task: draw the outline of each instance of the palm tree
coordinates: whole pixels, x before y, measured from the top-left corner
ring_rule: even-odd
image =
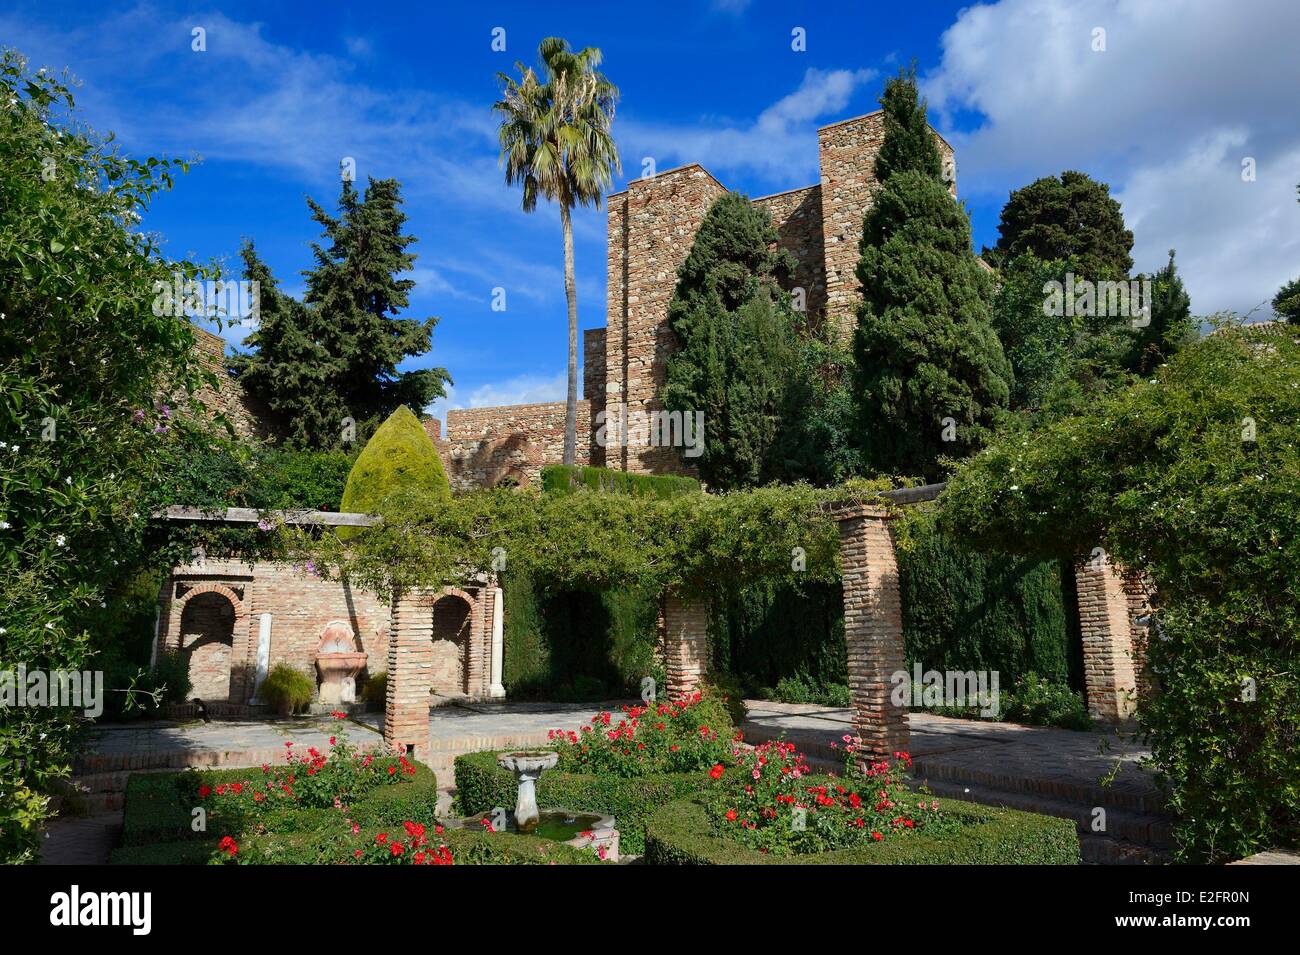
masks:
[[[539,72],[516,62],[519,79],[498,72],[503,97],[492,108],[500,117],[500,159],[508,184],[522,183],[524,212],[534,211],[539,195],[558,203],[563,231],[565,289],[568,311],[569,349],[564,464],[576,463],[578,324],[571,212],[575,205],[598,207],[604,191],[611,185],[613,172],[622,168],[610,132],[618,90],[597,70],[602,58],[600,50],[591,46],[574,52],[562,38],[550,37],[539,43]]]

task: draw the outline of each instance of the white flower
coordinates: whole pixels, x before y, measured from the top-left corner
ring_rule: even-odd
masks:
[[[6,521],[0,520],[0,530],[5,530],[10,529],[11,525]]]
[[[1012,485],[1010,488],[1011,491],[1018,491],[1019,489],[1017,485]]]
[[[66,485],[71,486],[72,482],[70,476],[66,477],[65,478],[65,483]]]
[[[56,537],[56,545],[60,547],[66,547],[66,536],[61,534]]]

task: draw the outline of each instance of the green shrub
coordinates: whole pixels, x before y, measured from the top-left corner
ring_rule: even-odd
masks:
[[[1169,808],[1180,817],[1175,831],[1181,858],[1191,861],[1233,860],[1270,847],[1300,845],[1300,679],[1300,497],[1300,344],[1289,325],[1267,333],[1224,327],[1184,349],[1146,380],[1082,407],[1077,414],[1001,440],[957,471],[940,501],[943,522],[974,545],[1056,557],[1088,554],[1099,545],[1116,564],[1149,577],[1158,597],[1155,638],[1148,641],[1147,662],[1159,690],[1138,703],[1138,717],[1152,748],[1154,767],[1169,787]]]
[[[645,861],[659,865],[824,865],[1073,865],[1079,862],[1079,841],[1074,821],[1011,810],[943,799],[944,812],[962,821],[956,829],[930,835],[920,832],[905,838],[889,839],[861,848],[844,849],[815,854],[775,857],[713,835],[705,806],[697,800],[686,799],[655,807],[644,827]]]
[[[258,767],[171,773],[133,773],[127,783],[121,843],[127,848],[196,841],[210,846],[223,835],[242,837],[247,830],[264,828],[278,835],[342,828],[342,818],[334,806],[312,807],[298,804],[284,805],[254,816],[198,795],[200,786],[215,787],[237,783],[252,786],[264,777]],[[364,828],[376,828],[408,820],[433,825],[438,797],[436,776],[426,767],[415,762],[414,774],[370,789],[348,806],[348,817]],[[206,832],[193,832],[193,809],[202,805],[208,810]]]
[[[288,715],[303,709],[315,698],[316,690],[315,683],[307,676],[289,664],[283,662],[276,665],[270,672],[259,689],[259,695],[265,702],[282,715]]]
[[[1001,720],[1032,725],[1053,726],[1076,730],[1090,730],[1092,725],[1083,696],[1067,687],[1041,678],[1031,672],[1020,680],[1009,694],[1003,694]]]
[[[589,466],[551,465],[542,469],[541,480],[543,490],[548,493],[568,494],[583,489],[612,493],[661,498],[668,498],[681,494],[699,493],[701,489],[699,482],[693,478],[668,475],[646,475]]]
[[[537,796],[540,807],[611,813],[619,830],[621,851],[634,854],[643,852],[645,823],[656,808],[667,802],[705,792],[711,780],[706,772],[657,774],[632,778],[571,773],[553,770],[542,774],[537,783]],[[513,774],[496,765],[497,752],[477,752],[456,757],[454,766],[459,813],[463,815],[472,815],[499,807],[513,810],[517,795],[517,783]]]
[[[369,675],[363,686],[361,699],[368,704],[384,704],[386,700],[387,688],[387,675],[385,670]]]
[[[766,694],[765,698],[787,703],[807,703],[838,707],[846,707],[851,705],[851,692],[847,683],[818,684],[801,675],[782,678],[775,687]]]
[[[180,703],[186,700],[192,688],[189,670],[189,661],[179,650],[160,648],[151,677],[152,688],[163,690],[159,703]]]
[[[450,488],[443,466],[432,441],[414,414],[403,405],[393,412],[369,440],[357,458],[348,476],[340,510],[347,512],[382,513],[384,501],[398,491],[419,491],[435,500],[450,500]],[[339,538],[346,539],[360,532],[360,528],[339,528]]]
[[[1059,562],[1035,560],[967,548],[936,530],[933,510],[910,510],[900,523],[898,552],[900,597],[902,601],[905,649],[908,667],[919,662],[924,670],[999,671],[1001,683],[1007,686],[1031,671],[1060,684],[1081,680],[1081,673],[1070,673],[1070,639]]]

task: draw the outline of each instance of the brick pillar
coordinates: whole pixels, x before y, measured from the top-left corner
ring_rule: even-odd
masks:
[[[864,757],[880,758],[909,748],[910,736],[906,708],[891,701],[891,675],[906,670],[897,564],[888,510],[876,507],[855,506],[835,512],[840,534],[849,683],[855,712],[855,730],[863,740]]]
[[[427,758],[428,751],[430,694],[433,658],[433,624],[432,605],[438,594],[426,589],[416,589],[405,592],[392,606],[388,659],[384,737],[386,745],[394,751],[405,751],[413,745],[416,757]]]
[[[668,676],[667,692],[670,699],[679,700],[694,693],[704,678],[707,668],[707,640],[708,604],[701,600],[685,600],[671,593],[664,594],[663,605],[666,668]]]
[[[1089,560],[1075,569],[1087,701],[1090,717],[1101,722],[1118,722],[1130,717],[1136,705],[1137,681],[1133,650],[1130,598],[1123,575],[1103,553],[1099,559]]]

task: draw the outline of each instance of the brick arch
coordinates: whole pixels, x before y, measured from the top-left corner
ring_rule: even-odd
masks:
[[[181,626],[185,611],[194,598],[211,594],[226,600],[234,612],[229,657],[229,688],[225,698],[230,702],[238,703],[246,702],[253,689],[256,647],[250,639],[250,616],[247,604],[228,585],[215,581],[207,581],[196,585],[172,603],[171,618],[174,623],[174,650],[183,651],[183,635]]]
[[[474,690],[471,665],[478,642],[478,603],[462,590],[449,587],[440,592],[429,605],[432,624],[432,670],[430,683],[433,691],[444,696],[459,693],[469,694]]]
[[[178,606],[182,611],[187,603],[194,597],[207,593],[215,593],[225,597],[231,604],[235,612],[236,620],[247,615],[248,611],[243,602],[233,590],[226,585],[216,582],[206,582],[195,586],[178,599]]]

